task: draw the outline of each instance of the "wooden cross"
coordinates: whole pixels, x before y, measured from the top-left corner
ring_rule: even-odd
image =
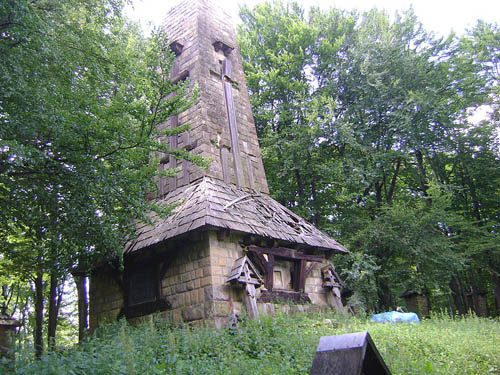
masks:
[[[238,186],[242,186],[243,182],[243,176],[242,174],[243,170],[241,157],[239,143],[238,126],[237,126],[234,102],[232,91],[232,81],[231,76],[232,70],[230,58],[226,57],[223,61],[222,66],[222,76],[224,92],[229,124],[229,128],[231,144],[231,151],[233,156],[236,184]]]
[[[340,290],[343,286],[342,282],[339,276],[334,269],[333,265],[327,265],[321,269],[321,271],[323,282],[323,287],[329,289],[329,293],[327,295],[327,301],[329,305],[335,308],[337,312],[345,312],[344,307],[342,303]]]
[[[242,158],[240,152],[239,138],[234,101],[232,90],[232,86],[236,83],[231,76],[232,74],[232,65],[230,57],[233,48],[220,41],[216,41],[213,45],[216,52],[222,52],[224,56],[222,63],[222,67],[220,72],[223,85],[224,95],[228,119],[230,140],[231,151],[233,158],[233,165],[236,185],[240,187],[244,185],[243,178],[243,171]],[[229,182],[229,170],[227,166],[228,154],[228,149],[222,146],[221,151],[221,160],[223,176],[225,182]],[[253,180],[249,183],[253,184]]]
[[[236,260],[230,275],[225,282],[244,284],[245,288],[245,295],[244,299],[245,307],[248,313],[249,317],[253,319],[259,316],[256,297],[256,285],[259,286],[265,284],[260,274],[250,260],[245,256]]]

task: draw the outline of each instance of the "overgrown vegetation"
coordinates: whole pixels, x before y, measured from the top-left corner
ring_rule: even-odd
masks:
[[[231,374],[308,374],[320,336],[366,331],[370,333],[377,347],[393,374],[431,374],[456,375],[500,374],[500,346],[497,341],[500,336],[500,322],[470,315],[453,320],[446,315],[436,316],[419,324],[377,324],[360,317],[346,317],[330,314],[315,316],[300,314],[292,317],[286,315],[268,316],[256,321],[244,320],[238,329],[233,331],[220,329],[192,329],[188,327],[173,327],[163,321],[150,321],[134,328],[124,321],[104,326],[91,339],[71,348],[65,348],[43,355],[40,362],[33,360],[30,346],[26,345],[18,349],[14,374],[57,374]]]

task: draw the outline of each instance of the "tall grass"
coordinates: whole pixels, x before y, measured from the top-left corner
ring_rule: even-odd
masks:
[[[363,318],[332,315],[313,316],[302,314],[293,316],[281,315],[262,318],[258,321],[244,320],[238,329],[233,331],[218,329],[192,329],[188,327],[174,327],[163,321],[150,321],[134,328],[123,321],[102,327],[92,338],[82,344],[46,354],[40,361],[33,361],[31,352],[25,347],[18,347],[14,373],[26,375],[35,374],[125,374],[129,375],[170,374],[308,374],[319,337],[353,332],[368,331],[393,374],[471,374],[475,375],[500,374],[500,321],[469,316],[453,320],[445,315],[435,315],[419,324],[375,324]]]

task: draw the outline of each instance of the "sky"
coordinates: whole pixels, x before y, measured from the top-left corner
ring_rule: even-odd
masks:
[[[373,8],[384,9],[392,16],[396,10],[405,10],[412,6],[417,16],[427,30],[442,36],[448,35],[452,31],[461,34],[467,29],[475,25],[477,20],[481,19],[490,23],[500,23],[500,0],[476,0],[472,1],[462,0],[296,0],[306,9],[314,5],[324,8],[334,7],[349,10],[354,8],[363,11]],[[127,10],[127,14],[132,18],[140,22],[144,30],[148,31],[151,27],[147,24],[159,25],[168,9],[182,0],[133,0],[135,5]],[[251,7],[264,0],[211,0],[232,13],[235,24],[239,22],[238,12],[239,6],[245,4]]]

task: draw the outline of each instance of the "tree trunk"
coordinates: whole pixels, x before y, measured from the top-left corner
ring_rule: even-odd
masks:
[[[497,316],[500,312],[500,276],[497,276],[499,275],[493,273],[492,275],[492,279],[494,287],[495,297],[495,304]]]
[[[87,335],[88,331],[88,301],[87,282],[87,278],[82,274],[75,274],[74,277],[77,289],[78,303],[79,330],[79,342],[83,341]]]
[[[358,196],[356,202],[358,204],[360,204],[363,198],[367,196],[370,192],[373,185],[374,184],[370,184],[364,191],[363,194]]]
[[[377,208],[380,208],[382,205],[382,195],[383,181],[381,184],[377,181],[376,180],[374,187],[375,185],[376,198],[376,202]]]
[[[21,310],[22,316],[21,323],[21,327],[25,328],[26,327],[26,323],[28,320],[28,308],[30,305],[30,297],[31,296],[27,295],[24,302],[24,305]]]
[[[480,290],[477,286],[473,285],[471,288],[472,300],[473,309],[475,314],[479,317],[483,316],[487,316],[487,311],[483,311],[481,307],[481,304],[479,299],[480,297]]]
[[[391,204],[392,200],[394,193],[395,187],[397,180],[401,164],[401,158],[398,158],[396,163],[395,170],[393,176],[391,180],[389,191],[387,195],[387,202]]]
[[[295,177],[297,184],[297,193],[299,200],[299,201],[301,204],[304,198],[304,184],[300,173],[298,169],[295,169],[294,171]]]
[[[311,182],[311,195],[313,202],[313,210],[311,218],[311,222],[316,226],[320,225],[319,224],[320,214],[317,209],[317,198],[316,185],[313,178]]]
[[[379,308],[381,311],[385,311],[389,310],[393,308],[393,303],[392,294],[391,294],[387,280],[383,279],[379,279],[379,286],[378,290],[379,302]]]
[[[43,325],[44,307],[43,284],[43,272],[39,269],[34,283],[35,287],[35,328],[34,333],[35,355],[36,358],[39,359],[43,353]]]
[[[58,310],[58,291],[57,293],[58,281],[59,281],[55,273],[52,273],[50,279],[49,305],[48,308],[48,333],[47,337],[48,341],[48,346],[49,350],[53,349],[55,345],[56,330],[57,326]]]
[[[8,303],[9,287],[8,285],[2,285],[1,287],[2,293],[1,293],[3,298],[2,299],[2,303],[0,306],[0,314],[4,316],[6,316],[8,315],[7,311],[9,302]]]
[[[454,301],[455,307],[461,315],[465,315],[467,311],[467,306],[463,291],[460,284],[456,279],[454,276],[451,280],[449,285],[452,292],[452,296]]]
[[[417,162],[417,165],[420,177],[420,187],[423,194],[426,199],[426,203],[427,207],[431,207],[432,203],[431,199],[428,195],[428,191],[429,187],[427,178],[423,159],[423,155],[421,151],[417,149],[416,151],[415,149],[415,154]]]

